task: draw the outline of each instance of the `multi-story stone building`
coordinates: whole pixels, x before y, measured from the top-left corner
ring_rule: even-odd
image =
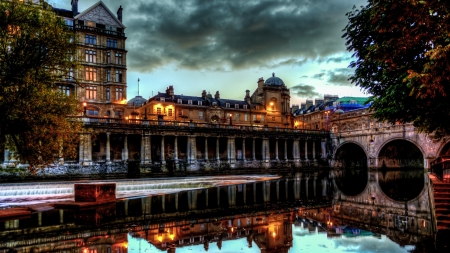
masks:
[[[175,94],[174,86],[169,86],[165,92],[158,92],[158,94],[147,101],[140,96],[135,97],[128,102],[128,109],[125,116],[129,119],[145,119],[162,122],[184,121],[188,122],[216,124],[219,125],[223,124],[239,126],[263,126],[285,128],[291,126],[290,100],[290,94],[289,90],[281,79],[272,74],[272,76],[266,80],[259,78],[257,82],[259,84],[251,96],[250,91],[246,90],[243,100],[234,100],[221,98],[219,90],[213,95],[203,90],[200,96],[190,96]]]
[[[126,95],[127,87],[126,76],[127,66],[125,43],[126,39],[125,34],[125,27],[122,23],[122,6],[117,11],[117,16],[113,14],[101,0],[82,12],[78,12],[78,0],[71,0],[72,10],[67,10],[54,8],[55,12],[64,19],[67,25],[71,27],[75,32],[75,39],[78,45],[78,51],[76,57],[81,64],[80,68],[73,71],[69,77],[59,84],[59,88],[66,94],[76,94],[82,103],[84,104],[85,114],[89,116],[114,117],[121,117],[124,113],[126,105]]]

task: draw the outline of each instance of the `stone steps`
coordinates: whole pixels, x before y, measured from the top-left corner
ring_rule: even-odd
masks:
[[[433,187],[434,201],[435,215],[437,222],[437,227],[438,231],[450,231],[450,183],[444,182],[439,181],[434,175],[429,175],[432,182]]]

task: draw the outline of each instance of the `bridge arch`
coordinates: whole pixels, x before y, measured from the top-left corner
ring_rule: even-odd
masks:
[[[439,148],[436,154],[436,157],[445,156],[450,156],[450,140],[445,142],[439,147]]]
[[[375,152],[377,160],[378,167],[400,168],[407,167],[419,167],[424,168],[424,162],[425,152],[420,144],[408,138],[392,138],[387,140],[379,146],[377,151]]]
[[[342,167],[348,165],[352,166],[359,165],[359,167],[366,167],[367,165],[368,154],[364,148],[359,142],[353,141],[345,141],[338,145],[335,150],[333,155],[333,159],[335,162],[334,167],[338,166]],[[352,157],[356,157],[356,159],[351,159]],[[338,164],[343,162],[347,164]],[[349,160],[352,164],[348,164]]]

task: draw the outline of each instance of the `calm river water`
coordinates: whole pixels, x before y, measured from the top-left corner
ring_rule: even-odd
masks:
[[[52,205],[62,201],[66,203],[73,199],[73,182],[41,184],[0,184],[0,207],[27,206],[34,210],[28,215],[0,220],[0,252],[73,252],[88,253],[165,252],[413,252],[445,252],[447,242],[440,240],[440,234],[436,245],[435,240],[437,234],[433,225],[434,219],[429,209],[428,175],[422,170],[392,171],[343,170],[323,171],[305,171],[280,175],[253,175],[157,180],[117,180],[117,202],[94,206],[75,207],[71,205]]]

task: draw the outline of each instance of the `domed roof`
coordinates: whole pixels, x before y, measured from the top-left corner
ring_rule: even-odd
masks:
[[[132,99],[128,101],[127,105],[130,106],[140,106],[146,102],[147,100],[141,96],[137,96]]]
[[[281,86],[285,85],[283,81],[281,81],[283,80],[277,77],[275,77],[275,73],[272,73],[272,77],[271,77],[266,80],[264,84],[272,86]]]

